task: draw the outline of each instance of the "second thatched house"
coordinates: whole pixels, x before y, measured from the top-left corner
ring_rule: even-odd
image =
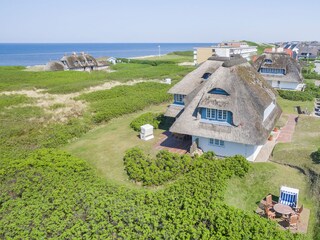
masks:
[[[302,90],[304,86],[303,82],[303,78],[301,72],[301,68],[298,62],[287,54],[283,52],[272,52],[270,53],[266,53],[262,55],[254,61],[253,65],[258,72],[261,73],[268,83],[274,88],[280,89],[295,90]]]
[[[98,70],[106,68],[109,64],[107,61],[99,61],[97,60],[92,56],[88,54],[84,53],[76,54],[78,53],[74,53],[70,55],[66,55],[61,58],[60,61],[53,61],[46,64],[45,70],[50,71],[61,71],[65,70],[80,71],[89,71]]]
[[[276,93],[244,58],[238,57],[225,58],[219,57],[211,57],[172,88],[168,92],[174,95],[174,103],[169,106],[165,115],[177,118],[169,130],[173,133],[191,136],[193,142],[204,152],[211,151],[215,152],[218,156],[231,156],[237,154],[244,155],[249,161],[254,161],[262,147],[265,144],[281,113],[281,109],[276,102]]]

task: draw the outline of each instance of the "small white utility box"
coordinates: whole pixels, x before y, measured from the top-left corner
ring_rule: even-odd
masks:
[[[141,139],[146,141],[154,138],[153,132],[153,128],[154,128],[152,125],[148,124],[141,126],[141,130],[140,137]]]
[[[171,85],[171,78],[165,78],[164,80],[165,84]]]

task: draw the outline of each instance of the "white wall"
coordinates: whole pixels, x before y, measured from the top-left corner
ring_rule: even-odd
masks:
[[[263,120],[264,122],[271,113],[275,107],[276,105],[275,106],[274,102],[270,102],[272,103],[264,110],[264,115]]]
[[[199,140],[199,146],[204,152],[213,151],[216,155],[220,156],[224,156],[226,157],[228,156],[241,155],[245,157],[250,161],[254,161],[261,149],[263,145],[259,146],[242,144],[233,142],[229,142],[225,141],[225,145],[222,147],[217,146],[209,144],[209,139],[207,138],[192,136],[192,141],[195,141],[196,138],[200,139]]]
[[[278,81],[272,81],[272,87],[274,88],[285,89],[295,90],[299,88],[298,87],[299,83],[295,82],[286,82],[280,81],[280,84],[278,84]],[[270,83],[271,81],[267,81]]]

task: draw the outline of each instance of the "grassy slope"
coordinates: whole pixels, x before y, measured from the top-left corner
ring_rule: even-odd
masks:
[[[302,167],[306,167],[310,168],[314,170],[320,174],[320,164],[314,164],[311,159],[310,154],[314,151],[318,149],[320,145],[320,119],[315,117],[301,116],[297,125],[296,124],[295,132],[293,136],[293,141],[290,143],[281,143],[277,144],[274,150],[273,155],[273,160],[278,162],[285,163]]]
[[[284,113],[291,114],[297,114],[296,110],[295,109],[296,106],[301,106],[302,111],[303,110],[307,109],[308,111],[312,111],[314,106],[314,105],[313,101],[292,101],[284,99],[280,97],[278,97],[277,100],[278,103],[281,107]]]
[[[273,46],[271,45],[264,44],[260,44],[250,41],[243,41],[245,42],[250,46],[256,46],[257,48],[257,54],[260,55],[263,53],[266,48],[270,48]]]
[[[313,234],[312,229],[315,223],[315,217],[314,206],[315,202],[311,200],[310,191],[307,177],[295,169],[277,164],[273,163],[254,163],[251,170],[249,172],[244,178],[234,177],[229,181],[227,190],[225,196],[226,203],[241,209],[252,212],[256,210],[258,202],[270,193],[276,196],[279,196],[279,192],[280,186],[284,185],[300,189],[299,200],[299,205],[304,204],[305,207],[311,209],[311,217],[309,223],[308,237],[312,239]]]
[[[163,55],[159,57],[149,57],[143,59],[150,60],[166,60],[172,61],[176,63],[189,62],[193,62],[193,52],[191,51],[187,51],[189,52],[178,52],[170,54]]]
[[[155,150],[151,148],[157,142],[159,134],[162,130],[155,130],[155,139],[146,142],[139,139],[136,132],[129,127],[130,122],[139,115],[145,112],[163,112],[165,109],[167,104],[161,104],[163,105],[149,107],[142,111],[111,120],[109,123],[90,132],[81,138],[69,144],[63,148],[74,155],[84,159],[94,166],[95,169],[98,169],[99,174],[110,181],[117,182],[128,186],[135,187],[137,186],[128,181],[128,178],[124,170],[123,157],[126,150],[134,146],[138,146],[150,153]]]
[[[77,92],[91,86],[98,85],[108,81],[121,81],[123,82],[136,79],[160,79],[169,77],[175,80],[180,78],[192,70],[192,67],[179,66],[173,63],[163,64],[157,66],[153,66],[146,64],[129,64],[121,63],[123,64],[118,64],[111,67],[116,72],[109,73],[105,71],[81,72],[74,71],[54,72],[36,72],[24,71],[24,67],[0,67],[0,91],[7,91],[38,88],[46,89],[51,93],[64,93]],[[173,57],[177,60],[185,57],[183,57]]]

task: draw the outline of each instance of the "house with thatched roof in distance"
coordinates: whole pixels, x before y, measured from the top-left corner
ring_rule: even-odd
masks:
[[[70,55],[66,55],[61,58],[60,61],[52,61],[48,63],[47,64],[45,68],[48,71],[73,70],[71,71],[87,71],[100,70],[105,68],[109,65],[111,65],[106,61],[99,61],[97,60],[92,56],[88,54],[84,53],[76,54],[78,53],[74,53]]]
[[[301,68],[298,62],[294,59],[284,52],[271,52],[269,53],[265,53],[256,59],[253,64],[254,68],[261,74],[262,74],[266,81],[274,88],[280,89],[295,90],[301,90],[304,88],[303,79],[301,72]]]
[[[256,157],[267,140],[277,121],[281,114],[281,110],[276,101],[276,92],[266,82],[263,78],[244,58],[238,56],[236,57],[211,57],[169,90],[169,93],[174,94],[174,103],[169,106],[165,115],[177,118],[169,130],[174,134],[190,136],[194,145],[196,142],[197,147],[204,152],[211,151],[215,152],[219,156],[232,156],[238,154],[245,156],[250,161],[254,161]]]

